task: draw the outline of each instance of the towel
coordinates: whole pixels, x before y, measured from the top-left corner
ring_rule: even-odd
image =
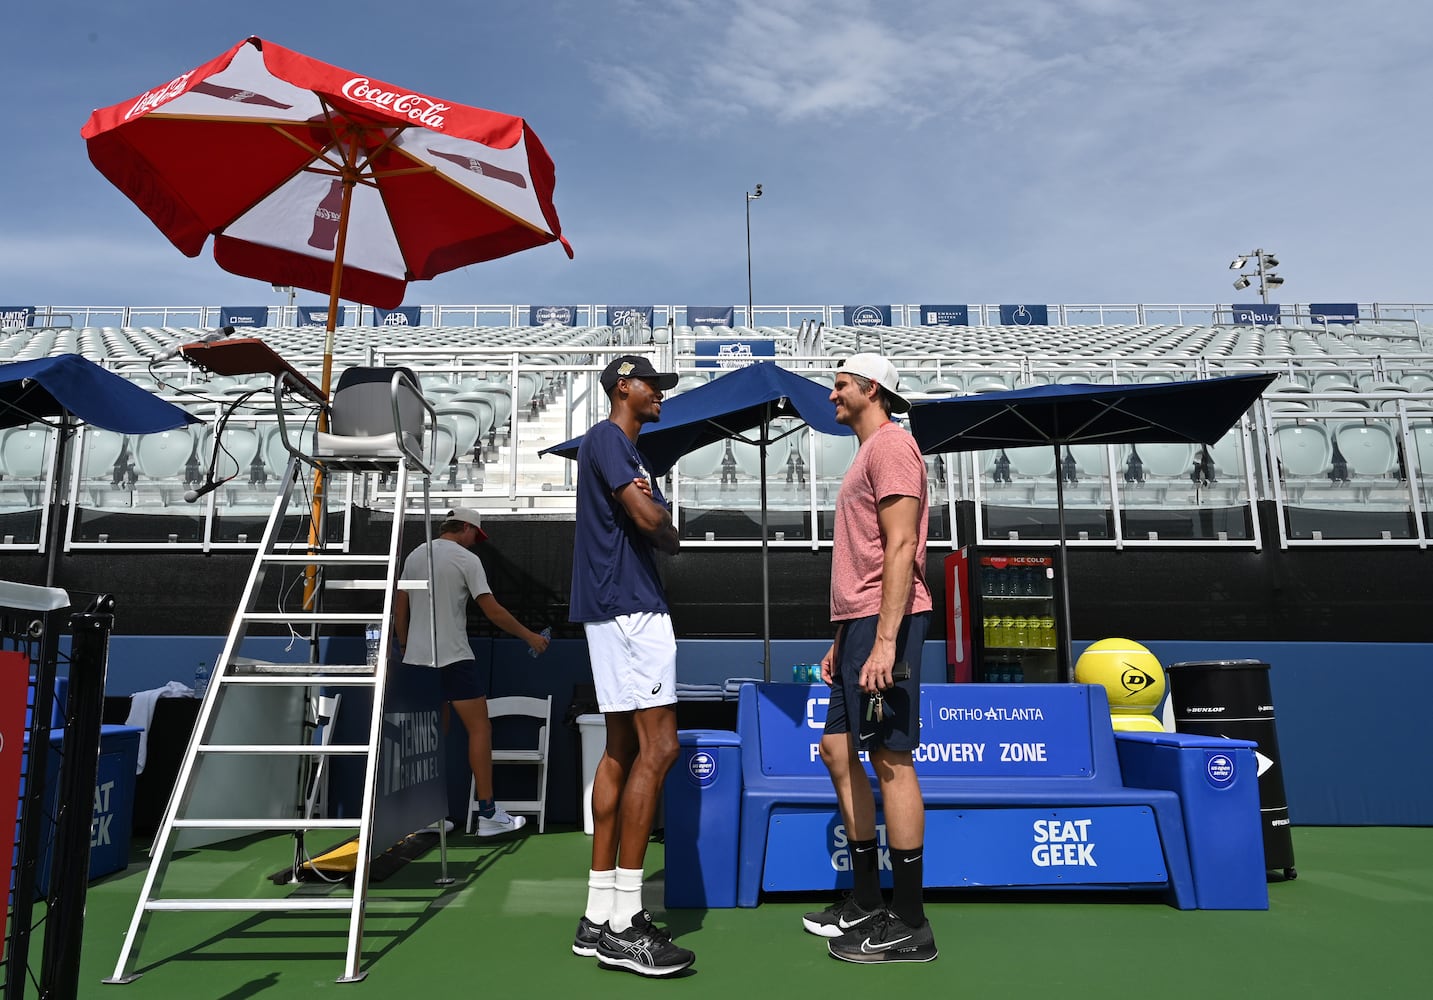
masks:
[[[131,708],[125,725],[141,728],[138,746],[137,774],[143,772],[146,760],[148,730],[152,722],[155,706],[158,699],[164,697],[191,697],[195,694],[192,688],[177,681],[172,681],[160,688],[137,692],[131,696]]]

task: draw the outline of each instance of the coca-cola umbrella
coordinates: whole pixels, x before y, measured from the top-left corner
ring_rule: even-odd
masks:
[[[81,130],[92,161],[184,254],[195,257],[212,234],[216,262],[230,273],[330,294],[321,389],[330,389],[334,333],[340,298],[389,309],[400,304],[408,281],[428,279],[463,266],[558,241],[571,257],[552,200],[555,177],[552,160],[523,119],[438,99],[313,59],[253,36],[211,61],[127,101],[94,112]]]

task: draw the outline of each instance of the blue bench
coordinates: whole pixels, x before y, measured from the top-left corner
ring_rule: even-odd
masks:
[[[915,759],[926,805],[925,882],[928,887],[1016,887],[1162,890],[1177,908],[1267,908],[1253,743],[1158,733],[1117,746],[1103,687],[1083,685],[954,685],[924,685],[922,692],[922,742]],[[738,906],[756,906],[761,891],[812,891],[850,886],[848,845],[829,779],[818,753],[828,692],[824,685],[766,684],[742,687],[738,718],[742,779],[736,898]],[[1187,823],[1207,810],[1209,797],[1221,806],[1215,822]],[[1199,871],[1191,861],[1190,826],[1199,831]],[[1121,762],[1141,779],[1127,784]],[[883,826],[877,840],[886,848]],[[1201,783],[1200,767],[1211,776]]]

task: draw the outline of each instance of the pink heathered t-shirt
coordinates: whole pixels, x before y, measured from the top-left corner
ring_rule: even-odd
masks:
[[[924,576],[928,527],[928,489],[925,465],[913,437],[896,423],[886,422],[862,444],[843,480],[836,500],[831,586],[831,621],[841,621],[876,615],[880,610],[884,550],[877,509],[879,501],[892,496],[912,496],[919,500],[919,518],[913,582],[906,614],[932,610],[932,600]]]

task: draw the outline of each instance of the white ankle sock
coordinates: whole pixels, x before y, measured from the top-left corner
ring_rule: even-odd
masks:
[[[616,932],[626,931],[631,925],[633,917],[643,910],[642,895],[643,869],[625,869],[618,867],[615,871],[614,895],[608,920],[610,928]]]
[[[589,870],[588,896],[585,914],[586,919],[599,925],[608,921],[612,910],[615,891],[615,870],[598,871]]]

